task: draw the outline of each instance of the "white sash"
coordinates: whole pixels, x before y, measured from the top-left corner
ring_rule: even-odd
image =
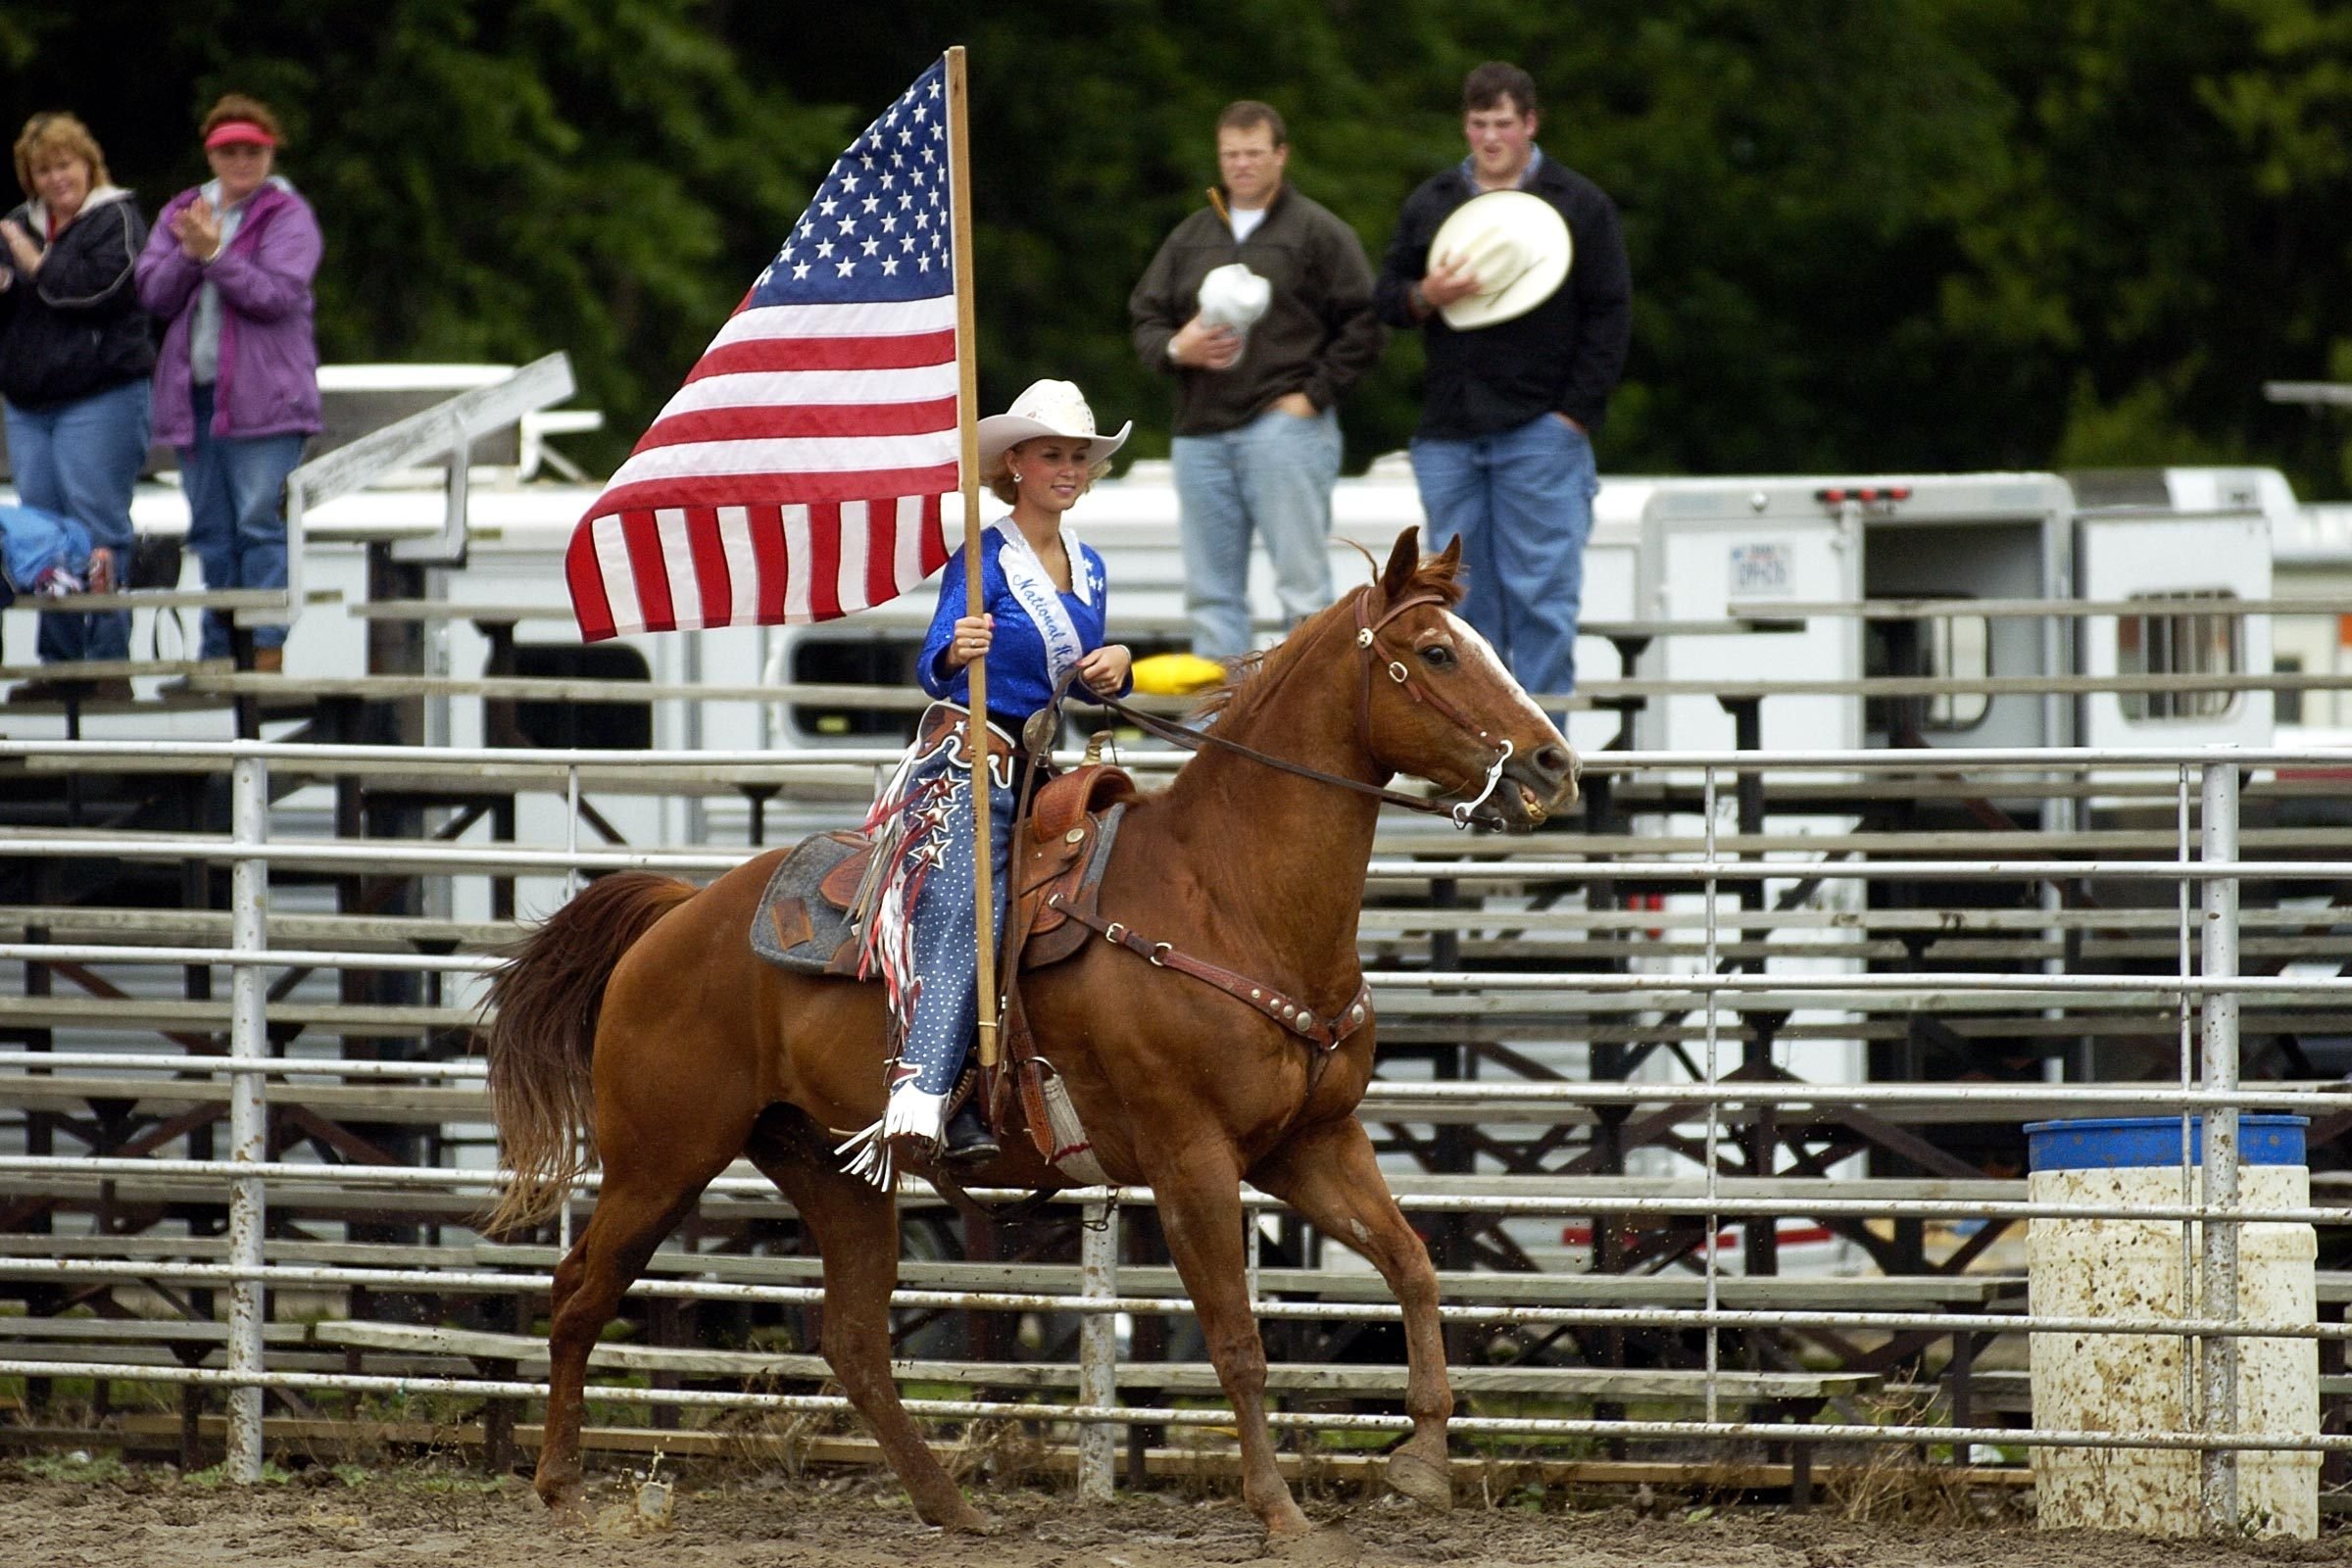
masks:
[[[1010,590],[1041,633],[1047,656],[1049,685],[1058,685],[1062,676],[1082,659],[1085,650],[1051,575],[1017,524],[1007,514],[989,525],[1004,537],[999,560]],[[1064,543],[1071,562],[1073,588],[1083,600],[1091,597],[1082,553],[1064,529]]]

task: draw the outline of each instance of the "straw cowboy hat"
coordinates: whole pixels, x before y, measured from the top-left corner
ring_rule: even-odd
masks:
[[[1077,385],[1063,380],[1040,379],[1024,390],[1004,414],[983,417],[976,428],[981,462],[990,463],[1013,445],[1044,435],[1090,442],[1089,462],[1105,462],[1125,443],[1133,426],[1131,420],[1107,437],[1098,432],[1092,411]]]
[[[1568,225],[1559,211],[1538,195],[1506,189],[1478,194],[1447,217],[1431,241],[1432,259],[1465,259],[1480,284],[1479,292],[1439,308],[1447,324],[1461,331],[1495,324],[1529,313],[1549,298],[1568,276],[1574,248]]]
[[[1271,286],[1268,280],[1239,262],[1214,268],[1204,276],[1198,292],[1199,315],[1204,324],[1246,332],[1270,307]]]

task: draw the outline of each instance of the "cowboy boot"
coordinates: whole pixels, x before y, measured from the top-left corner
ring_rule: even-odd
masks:
[[[943,1158],[950,1164],[974,1165],[993,1160],[1001,1153],[1001,1145],[989,1128],[981,1110],[979,1094],[968,1095],[948,1119],[944,1132]]]

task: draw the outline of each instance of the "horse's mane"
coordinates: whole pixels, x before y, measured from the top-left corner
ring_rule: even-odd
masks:
[[[1229,662],[1225,682],[1205,694],[1191,715],[1195,720],[1232,717],[1248,712],[1259,696],[1280,686],[1278,676],[1317,642],[1325,621],[1348,613],[1355,596],[1351,593],[1310,617],[1271,650],[1256,651]],[[1422,593],[1437,595],[1448,609],[1459,602],[1464,592],[1451,565],[1444,556],[1423,555],[1398,598],[1409,598]]]

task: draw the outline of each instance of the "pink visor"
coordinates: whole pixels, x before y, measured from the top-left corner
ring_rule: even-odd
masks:
[[[275,138],[261,125],[247,121],[229,121],[220,124],[205,138],[204,145],[208,150],[233,144],[250,144],[272,148],[277,144]]]

